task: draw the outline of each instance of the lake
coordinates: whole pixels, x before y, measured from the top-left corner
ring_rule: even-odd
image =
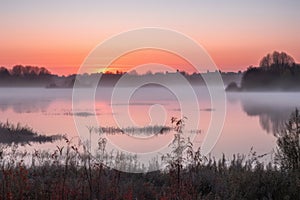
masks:
[[[185,94],[185,89],[179,89],[183,94],[175,94],[163,87],[145,87],[137,89],[132,95],[129,101],[112,100],[113,88],[98,88],[95,94],[95,101],[83,96],[75,101],[76,108],[72,107],[72,89],[12,88],[0,88],[0,122],[8,121],[15,124],[19,123],[31,127],[40,134],[49,135],[63,134],[69,138],[78,138],[91,139],[92,145],[97,145],[97,138],[99,134],[89,132],[89,127],[118,127],[122,128],[154,126],[158,125],[171,127],[170,118],[186,116],[184,131],[189,133],[193,139],[194,148],[199,147],[205,139],[206,134],[210,126],[213,127],[217,124],[211,120],[212,114],[221,115],[219,108],[213,108],[209,94],[206,87],[194,87],[196,100]],[[300,93],[226,93],[226,105],[225,122],[219,137],[210,154],[219,159],[223,153],[229,158],[234,154],[238,153],[247,155],[252,147],[259,154],[272,153],[276,146],[276,139],[274,135],[279,134],[285,122],[289,117],[291,112],[300,107]],[[151,152],[161,156],[174,138],[172,133],[157,134],[159,133],[151,133],[121,134],[101,134],[109,140],[111,150],[117,148],[125,151],[137,153],[142,155]],[[58,141],[54,143],[32,143],[23,147],[29,150],[34,149],[41,149],[45,150],[56,149],[56,145],[63,145],[64,141]],[[224,88],[213,88],[218,92],[222,92]],[[270,154],[264,159],[269,160],[272,155]],[[178,102],[178,95],[183,97]],[[199,113],[199,118],[194,117]],[[197,125],[196,129],[191,124]],[[81,89],[84,93],[86,89]],[[124,92],[129,91],[124,88]]]

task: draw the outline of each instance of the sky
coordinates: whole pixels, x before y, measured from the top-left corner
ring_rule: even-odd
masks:
[[[46,67],[53,73],[68,75],[76,72],[90,52],[100,43],[118,33],[134,29],[146,27],[157,27],[171,29],[182,33],[193,39],[205,48],[220,70],[225,71],[233,71],[244,70],[251,65],[258,65],[260,59],[265,55],[275,50],[288,52],[298,63],[300,59],[300,11],[300,0],[254,0],[250,1],[230,0],[226,1],[216,0],[209,1],[193,0],[153,0],[149,1],[143,0],[111,0],[107,1],[97,0],[67,0],[63,1],[55,0],[48,1],[28,0],[1,0],[0,7],[0,66],[5,66],[9,68],[17,64],[40,66]],[[147,62],[157,62],[155,60],[147,60]],[[128,66],[133,63],[124,63]]]

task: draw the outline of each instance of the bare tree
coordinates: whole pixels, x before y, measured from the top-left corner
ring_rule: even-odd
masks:
[[[291,56],[284,52],[279,52],[275,51],[271,54],[267,54],[265,57],[264,56],[260,62],[260,67],[267,67],[286,66],[290,66],[290,67],[294,65],[295,63],[294,59]]]

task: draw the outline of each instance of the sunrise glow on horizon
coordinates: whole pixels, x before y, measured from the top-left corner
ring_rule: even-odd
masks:
[[[143,2],[135,0],[123,1],[50,1],[44,2],[31,0],[27,1],[5,1],[1,2],[0,11],[2,15],[0,22],[1,27],[0,36],[0,66],[11,67],[18,64],[46,67],[54,74],[66,75],[75,73],[88,55],[95,47],[108,38],[125,31],[146,27],[159,27],[174,30],[184,34],[193,39],[203,46],[217,65],[221,71],[233,71],[244,70],[251,65],[257,65],[263,56],[274,51],[285,51],[298,62],[300,61],[300,25],[300,14],[298,10],[300,2],[296,0],[286,1],[279,0],[271,1],[261,1],[257,0],[245,2],[234,0],[224,2],[218,1],[155,1]],[[135,60],[134,56],[119,59],[118,66],[127,65],[123,70],[119,67],[113,70],[126,71],[128,66],[140,64],[144,62],[159,62],[173,66],[178,66],[183,70],[189,71],[188,66],[179,59],[166,54],[160,55],[148,52],[148,56],[144,59],[137,55]]]

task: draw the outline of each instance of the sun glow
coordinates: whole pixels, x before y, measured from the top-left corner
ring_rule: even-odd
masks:
[[[133,51],[127,54],[123,55],[115,60],[107,67],[103,67],[91,70],[92,73],[98,72],[99,73],[114,73],[118,74],[120,73],[129,72],[133,70],[140,74],[151,73],[162,72],[160,65],[164,65],[169,67],[171,71],[177,71],[175,70],[186,71],[192,74],[195,70],[191,64],[181,57],[175,54],[165,51],[153,49],[146,49],[144,50]],[[151,64],[151,68],[144,69],[139,69],[138,67],[146,64]]]

